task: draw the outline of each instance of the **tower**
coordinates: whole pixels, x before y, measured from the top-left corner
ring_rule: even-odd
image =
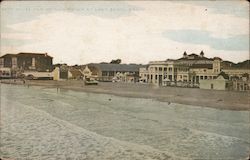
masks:
[[[214,57],[213,64],[213,72],[216,73],[220,73],[221,69],[221,59],[218,57]]]

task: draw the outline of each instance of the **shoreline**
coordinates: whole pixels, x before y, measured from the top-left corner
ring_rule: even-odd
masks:
[[[165,87],[159,87],[153,86],[149,84],[129,83],[119,83],[105,82],[101,82],[97,85],[84,85],[84,81],[70,80],[61,81],[45,80],[26,80],[24,84],[22,80],[7,79],[9,80],[1,80],[1,83],[6,84],[24,85],[31,86],[41,86],[51,88],[57,88],[76,91],[85,92],[97,93],[104,94],[109,94],[117,96],[133,98],[140,98],[151,99],[156,100],[161,102],[174,103],[188,105],[192,105],[196,106],[214,108],[224,110],[246,111],[250,111],[249,99],[249,92],[224,91],[210,90],[205,90],[194,88]]]

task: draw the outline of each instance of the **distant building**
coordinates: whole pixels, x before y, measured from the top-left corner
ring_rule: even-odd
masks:
[[[61,64],[63,65],[57,65],[53,71],[52,70],[53,76],[53,80],[67,80],[69,77],[69,67],[65,64]]]
[[[148,69],[149,65],[145,65],[143,68],[139,68],[139,70],[140,82],[148,83],[149,78]]]
[[[140,68],[140,81],[157,85],[162,86],[169,86],[192,87],[199,87],[205,89],[232,90],[244,91],[249,90],[250,86],[250,60],[246,60],[246,61],[235,64],[233,62],[225,61],[218,57],[210,58],[205,57],[203,50],[199,55],[193,53],[191,54],[183,53],[183,57],[178,59],[168,59],[164,61],[150,61],[148,65]],[[223,80],[226,76],[218,77],[222,72],[229,77]]]
[[[68,70],[68,79],[72,79],[79,80],[83,79],[83,75],[81,71],[78,69],[74,69],[72,68]]]
[[[117,73],[123,74],[127,73],[126,74],[135,77],[133,78],[134,82],[139,81],[139,68],[143,67],[143,65],[131,64],[119,64],[101,63],[89,63],[91,64],[87,64],[87,65],[90,70],[92,74],[92,76],[95,76],[97,80],[102,81],[112,81],[114,77],[115,77]]]
[[[81,71],[83,75],[83,79],[92,78],[92,73],[88,66],[86,65],[84,69]],[[96,77],[95,76],[95,78],[96,78]]]
[[[149,62],[147,70],[148,70],[147,76],[145,76],[146,72],[147,71],[143,70],[144,78],[147,77],[147,79],[143,81],[145,81],[149,83],[156,84],[161,86],[163,83],[163,81],[169,79],[167,80],[172,81],[176,80],[177,75],[177,71],[175,67],[174,66],[174,60],[171,60],[169,59],[165,61],[153,61]]]
[[[223,61],[221,65],[222,65],[222,71],[229,75],[229,80],[233,82],[233,90],[238,91],[245,91],[250,90],[250,60],[245,60],[247,61],[240,62],[236,64],[232,62],[227,61]]]
[[[223,72],[221,72],[217,77],[216,79],[212,79],[202,80],[200,82],[200,88],[203,89],[221,90],[233,90],[233,85],[232,81],[229,81],[229,76]]]
[[[249,80],[239,79],[240,80],[234,79],[236,80],[232,80],[233,84],[233,90],[238,91],[245,91],[250,90],[250,81]]]
[[[177,79],[177,81],[181,81],[185,82],[194,83],[198,84],[200,80],[215,79],[217,76],[221,71],[221,67],[220,62],[221,64],[221,60],[219,57],[209,58],[205,57],[203,51],[201,51],[200,55],[194,54],[186,55],[185,57],[185,52],[183,58],[181,58],[175,61],[175,65],[177,69],[178,74]]]
[[[245,73],[245,74],[238,76],[231,76],[229,77],[232,82],[233,82],[233,90],[240,91],[245,91],[250,90],[250,77],[248,73]]]
[[[216,57],[214,58],[206,58],[203,51],[201,51],[200,55],[194,54],[195,53],[188,55],[185,51],[182,58],[176,60],[170,59],[168,59],[164,61],[153,61],[149,62],[148,66],[146,69],[145,67],[140,69],[140,75],[144,82],[152,83],[158,85],[166,85],[168,84],[177,85],[177,82],[181,82],[191,84],[199,84],[199,81],[205,79],[215,79],[220,72],[221,70],[220,65],[221,59]]]
[[[6,54],[0,57],[0,68],[10,68],[13,70],[28,71],[26,70],[33,71],[52,71],[53,67],[52,63],[53,61],[53,57],[50,56],[46,53],[40,54],[42,53],[25,53],[21,52],[23,53],[13,54]]]
[[[245,75],[247,74],[249,78],[250,72],[250,60],[245,60],[247,61],[240,62],[236,64],[232,62],[226,61],[222,61],[221,65],[222,71],[229,75],[229,76],[230,81],[233,77],[235,79],[237,76],[240,80]]]

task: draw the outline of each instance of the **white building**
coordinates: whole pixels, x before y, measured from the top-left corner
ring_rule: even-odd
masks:
[[[202,80],[200,82],[200,89],[205,89],[220,90],[228,90],[232,89],[232,83],[233,82],[229,81],[229,77],[222,74],[220,74],[216,79],[212,79]]]
[[[193,54],[188,55],[185,51],[182,58],[176,60],[168,59],[164,61],[153,61],[149,62],[148,67],[142,68],[140,68],[140,76],[143,81],[146,82],[158,85],[177,85],[177,81],[179,83],[195,84],[199,84],[199,81],[202,80],[211,79],[215,79],[220,72],[221,70],[220,62],[221,64],[221,59],[217,57],[213,58],[208,58],[204,57],[204,55],[203,51],[199,54],[201,55]]]

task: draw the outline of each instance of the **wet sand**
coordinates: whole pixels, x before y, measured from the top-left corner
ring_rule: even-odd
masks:
[[[198,106],[215,108],[219,109],[236,110],[250,110],[250,103],[249,92],[226,91],[206,90],[194,88],[167,87],[159,87],[148,84],[130,83],[121,83],[101,82],[97,85],[90,85],[86,86],[83,81],[69,80],[64,81],[30,80],[26,80],[24,84],[22,80],[1,80],[1,83],[16,84],[30,86],[41,86],[45,87],[52,88],[68,89],[78,91],[109,94],[120,96],[136,98],[148,98],[157,100],[169,103],[176,103],[190,105]]]

